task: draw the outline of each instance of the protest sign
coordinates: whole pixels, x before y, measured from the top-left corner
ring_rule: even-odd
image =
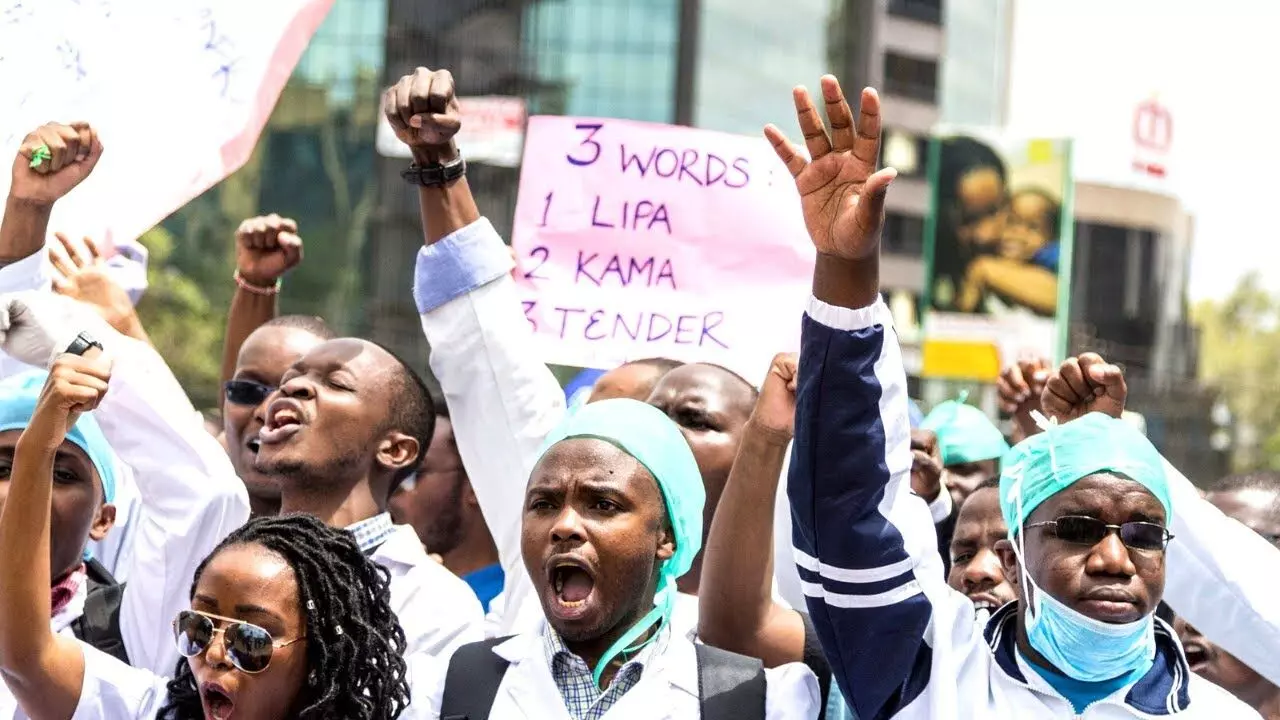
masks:
[[[273,0],[269,2],[219,0],[0,0],[0,84],[6,99],[6,112],[0,122],[0,156],[6,159],[0,175],[0,194],[6,195],[11,181],[8,165],[26,134],[46,121],[87,121],[97,129],[106,151],[93,174],[55,207],[49,231],[91,236],[106,244],[126,244],[246,162],[283,86],[334,0]]]
[[[610,367],[628,360],[657,356],[722,364],[753,380],[761,379],[773,354],[798,348],[800,318],[809,294],[815,252],[804,227],[794,181],[765,140],[701,130],[620,120],[537,116],[529,122],[513,236],[519,267],[516,273],[526,312],[546,362],[587,367]]]

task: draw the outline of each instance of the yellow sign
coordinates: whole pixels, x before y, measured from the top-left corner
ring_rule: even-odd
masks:
[[[994,382],[1001,372],[1000,354],[996,345],[990,342],[981,341],[939,340],[926,340],[923,344],[921,374],[923,377]]]

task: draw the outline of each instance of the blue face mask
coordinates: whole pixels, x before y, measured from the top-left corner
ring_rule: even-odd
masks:
[[[1021,519],[1008,531],[1028,591],[1029,605],[1024,621],[1028,641],[1053,667],[1066,676],[1082,682],[1098,682],[1117,678],[1151,665],[1156,653],[1153,615],[1147,615],[1131,623],[1113,624],[1092,619],[1067,606],[1036,585],[1025,564],[1025,521]],[[1012,483],[1010,499],[1017,510],[1017,518],[1025,518],[1021,476]]]
[[[1131,623],[1113,624],[1092,619],[1068,607],[1034,585],[1024,571],[1024,576],[1034,591],[1034,613],[1029,609],[1025,619],[1025,627],[1029,643],[1056,669],[1067,676],[1083,682],[1097,682],[1116,678],[1150,665],[1156,654],[1153,616],[1149,615]]]

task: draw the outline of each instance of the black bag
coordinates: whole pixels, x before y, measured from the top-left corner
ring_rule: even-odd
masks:
[[[762,661],[703,645],[695,645],[699,674],[698,683],[702,720],[761,719],[765,718],[767,685]],[[510,638],[504,636],[466,645],[457,650],[450,660],[442,701],[441,720],[487,720],[509,663],[492,651],[494,647]]]
[[[75,637],[89,645],[128,664],[129,660],[120,628],[120,611],[125,585],[116,582],[109,572],[95,560],[91,559],[86,562],[87,592],[83,614],[70,624]]]

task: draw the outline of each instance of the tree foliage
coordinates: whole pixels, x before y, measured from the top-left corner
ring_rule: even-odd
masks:
[[[1203,301],[1194,308],[1193,317],[1201,332],[1199,369],[1201,381],[1216,389],[1231,411],[1232,457],[1234,469],[1240,471],[1262,468],[1280,469],[1280,297],[1267,291],[1256,273],[1243,278],[1229,297],[1219,301]]]

